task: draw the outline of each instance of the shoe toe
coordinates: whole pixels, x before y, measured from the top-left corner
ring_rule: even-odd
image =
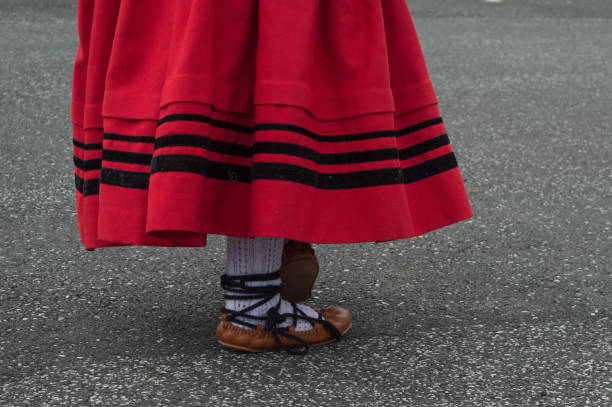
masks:
[[[343,336],[350,328],[352,323],[352,318],[351,314],[347,309],[337,306],[333,306],[323,309],[316,310],[323,315],[325,319],[337,328]]]

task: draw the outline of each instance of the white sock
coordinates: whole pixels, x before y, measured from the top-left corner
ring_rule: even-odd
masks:
[[[242,276],[275,272],[280,268],[283,248],[286,239],[268,237],[242,238],[227,236],[227,259],[226,272],[228,276]],[[280,298],[280,294],[276,294],[273,298],[260,306],[248,312],[250,315],[262,317],[266,315],[269,309],[275,306],[280,302],[279,313],[293,313],[292,303]],[[255,299],[225,299],[225,307],[231,310],[240,311],[261,300]],[[259,286],[280,285],[280,279],[266,281],[250,281],[245,284],[252,287]],[[302,304],[296,304],[298,308],[311,318],[318,318],[319,314],[312,308]],[[308,330],[312,328],[310,323],[302,319],[297,320],[296,331]],[[243,321],[257,325],[264,325],[262,320],[240,317]],[[285,327],[293,324],[293,319],[289,318],[278,327]],[[236,321],[232,321],[233,324],[244,328],[249,328]],[[235,296],[237,293],[228,293]]]

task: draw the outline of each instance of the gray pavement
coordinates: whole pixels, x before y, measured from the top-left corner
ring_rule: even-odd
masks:
[[[474,219],[419,238],[378,244],[316,245],[323,271],[315,292],[317,305],[339,303],[354,312],[354,328],[342,343],[313,350],[303,359],[282,354],[244,355],[222,350],[213,339],[221,304],[218,277],[224,270],[224,237],[212,236],[206,249],[118,248],[84,252],[79,244],[74,210],[71,140],[69,114],[71,66],[76,46],[75,1],[0,0],[0,159],[0,406],[303,406],[612,406],[612,289],[611,285],[612,219],[612,3],[608,0],[511,0],[497,5],[475,0],[409,0],[448,130],[462,168],[475,213]]]

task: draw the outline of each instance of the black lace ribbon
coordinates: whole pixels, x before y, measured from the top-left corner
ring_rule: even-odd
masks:
[[[249,286],[247,282],[273,281],[280,278],[280,269],[277,272],[236,276],[229,276],[225,273],[221,277],[221,286],[225,290],[224,299],[229,300],[260,300],[239,311],[222,307],[221,311],[226,314],[228,322],[234,322],[252,329],[257,329],[257,325],[243,320],[245,318],[263,321],[264,333],[272,334],[280,348],[290,354],[295,355],[306,355],[309,350],[309,345],[304,339],[290,333],[288,327],[278,327],[290,317],[293,321],[293,326],[297,326],[298,320],[306,320],[313,328],[315,323],[320,323],[336,340],[340,340],[341,334],[335,326],[318,314],[317,318],[310,317],[292,302],[293,313],[279,313],[281,299],[278,295],[278,302],[268,310],[266,316],[256,316],[248,313],[274,299],[280,292],[281,284],[276,284],[261,286]],[[302,345],[296,348],[287,346],[282,342],[281,337],[296,341]]]

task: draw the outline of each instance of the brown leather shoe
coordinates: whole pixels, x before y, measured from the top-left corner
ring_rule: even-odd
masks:
[[[228,319],[228,314],[223,314],[222,320],[216,330],[219,343],[228,348],[239,351],[252,352],[263,352],[277,350],[285,350],[293,354],[306,354],[310,346],[317,346],[327,344],[340,339],[352,327],[351,315],[349,311],[340,307],[335,306],[324,309],[315,309],[324,319],[312,319],[313,328],[309,330],[296,332],[294,325],[284,328],[277,328],[267,329],[262,325],[257,325],[256,329],[245,329],[232,324]],[[302,350],[298,350],[301,346]]]
[[[284,246],[280,271],[281,275],[281,297],[292,302],[303,302],[312,297],[312,289],[319,273],[319,265],[314,250],[310,244],[305,242],[290,240]]]

